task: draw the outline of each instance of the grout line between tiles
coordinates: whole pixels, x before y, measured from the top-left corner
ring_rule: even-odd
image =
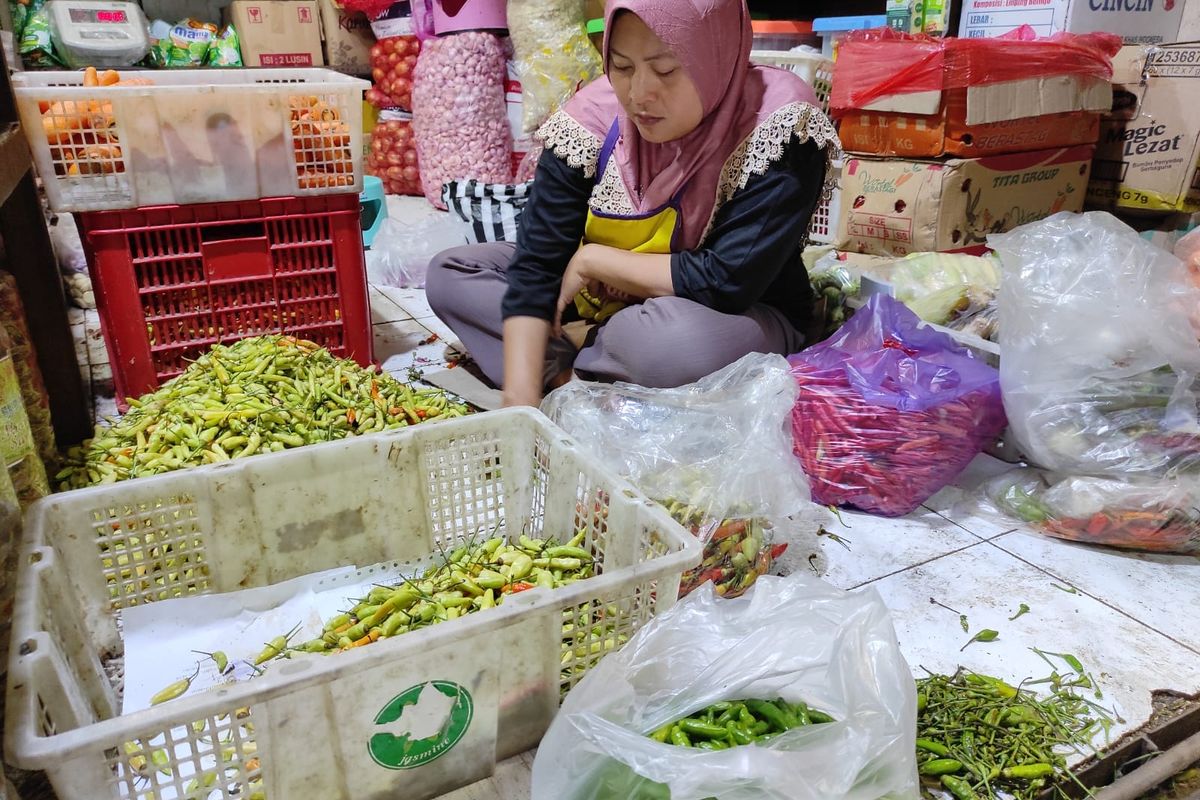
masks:
[[[928,564],[946,557],[989,543],[983,540],[982,540],[933,556],[918,562],[871,579],[854,585],[848,588],[848,590],[858,589],[892,576],[897,575]]]
[[[1176,644],[1191,652],[1200,654],[1200,650],[1176,639],[1169,634],[1139,619],[1123,609],[1110,603],[1103,598],[1089,592],[1075,583],[1007,549],[990,540],[985,543],[1010,556],[1030,566],[1046,575],[1071,587],[1082,595],[1092,599]]]
[[[1016,531],[1021,530],[1019,526],[987,536],[981,535],[970,529],[943,513],[923,504],[921,507],[931,512],[983,542],[987,542]]]

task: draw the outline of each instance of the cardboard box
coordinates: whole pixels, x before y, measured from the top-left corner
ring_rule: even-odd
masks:
[[[1092,178],[1087,197],[1089,205],[1099,208],[1118,208],[1157,212],[1200,212],[1200,43],[1187,43],[1153,48],[1148,54],[1142,83],[1124,87],[1132,94],[1131,106],[1125,112],[1103,121]]]
[[[968,158],[1096,143],[1101,115],[1112,109],[1112,87],[1108,79],[1078,74],[1055,74],[980,83],[984,65],[996,65],[999,74],[1024,74],[1029,50],[1043,61],[1053,63],[1057,45],[1029,45],[1012,47],[950,39],[940,43],[897,41],[871,44],[843,43],[835,69],[833,106],[840,119],[839,132],[844,148],[851,153],[931,159],[945,155]],[[892,74],[909,74],[910,82],[890,84]],[[877,91],[838,88],[853,86],[879,86]],[[880,75],[879,63],[887,63],[893,68]]]
[[[371,76],[370,50],[376,40],[369,21],[363,13],[338,8],[332,0],[318,0],[319,4],[326,66],[350,75]]]
[[[989,38],[999,36],[1023,25],[1030,25],[1039,35],[1046,36],[1059,32],[1086,33],[1100,31],[1117,34],[1128,44],[1154,44],[1175,42],[1183,18],[1184,0],[965,0],[957,34],[962,38]]]
[[[1094,149],[1091,145],[963,160],[917,161],[848,157],[842,175],[842,200],[836,243],[837,249],[870,254],[903,256],[913,252],[954,250],[986,243],[987,234],[1003,232],[1061,211],[1081,211]]]
[[[248,67],[308,67],[324,65],[318,5],[315,0],[233,0],[226,12],[226,20],[233,24],[239,35],[244,65]]]

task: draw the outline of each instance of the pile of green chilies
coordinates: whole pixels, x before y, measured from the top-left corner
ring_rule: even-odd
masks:
[[[1099,709],[1073,692],[1058,687],[1058,682],[1050,695],[1040,697],[1028,689],[1018,689],[997,678],[960,670],[955,676],[933,675],[917,681],[918,701],[917,755],[919,771],[925,783],[938,785],[959,800],[1006,796],[1021,800],[1033,800],[1048,786],[1061,786],[1060,779],[1074,780],[1062,752],[1065,748],[1084,753],[1103,722],[1095,716]]]
[[[809,725],[833,722],[833,718],[802,703],[789,703],[781,699],[772,701],[752,699],[737,701],[720,701],[661,727],[649,735],[654,741],[707,750],[720,750],[767,741],[791,729]]]
[[[352,436],[408,426],[430,419],[464,416],[467,406],[451,401],[441,389],[414,389],[370,367],[364,368],[351,360],[337,358],[315,343],[284,336],[246,338],[228,346],[218,345],[156,391],[129,402],[130,411],[107,427],[99,427],[94,438],[67,453],[67,465],[56,475],[62,490],[109,483]]]

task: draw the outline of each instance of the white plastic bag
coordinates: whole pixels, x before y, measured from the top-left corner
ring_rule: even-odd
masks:
[[[383,285],[401,288],[419,288],[424,286],[429,263],[434,256],[445,250],[468,243],[461,224],[448,214],[439,214],[409,226],[391,218],[385,219],[373,241],[372,247],[366,254],[367,281],[374,285]]]
[[[602,659],[568,695],[538,750],[533,769],[532,800],[695,800],[717,797],[721,800],[863,800],[918,797],[915,755],[916,693],[911,671],[901,655],[888,611],[875,589],[843,592],[811,576],[798,574],[785,578],[764,577],[747,597],[721,601],[707,588],[697,591],[644,626],[623,649]],[[661,726],[720,700],[775,699],[806,703],[831,715],[836,722],[794,729],[768,742],[713,752],[657,743],[646,736]]]
[[[1200,302],[1180,260],[1142,239],[1135,231],[1104,211],[1084,214],[1061,213],[1007,233],[988,236],[988,243],[1001,255],[1004,271],[999,298],[1002,391],[1008,418],[1023,452],[1037,465],[1066,474],[1136,478],[1170,476],[1180,472],[1200,472],[1200,418],[1197,411],[1197,377],[1200,373],[1200,347],[1189,317]]]
[[[788,519],[810,507],[809,484],[792,450],[790,418],[798,391],[786,359],[777,355],[751,354],[695,383],[672,389],[652,389],[625,383],[572,382],[548,395],[541,406],[544,413],[612,468],[657,500],[707,545],[702,566],[683,577],[682,594],[711,579],[725,596],[735,596],[749,587],[758,575],[766,574],[782,550],[771,543],[791,528]],[[731,540],[746,546],[741,560],[730,549],[720,553],[720,543]]]

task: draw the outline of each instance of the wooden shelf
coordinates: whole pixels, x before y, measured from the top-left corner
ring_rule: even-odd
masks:
[[[29,150],[19,123],[0,124],[0,206],[10,197],[31,166]]]

